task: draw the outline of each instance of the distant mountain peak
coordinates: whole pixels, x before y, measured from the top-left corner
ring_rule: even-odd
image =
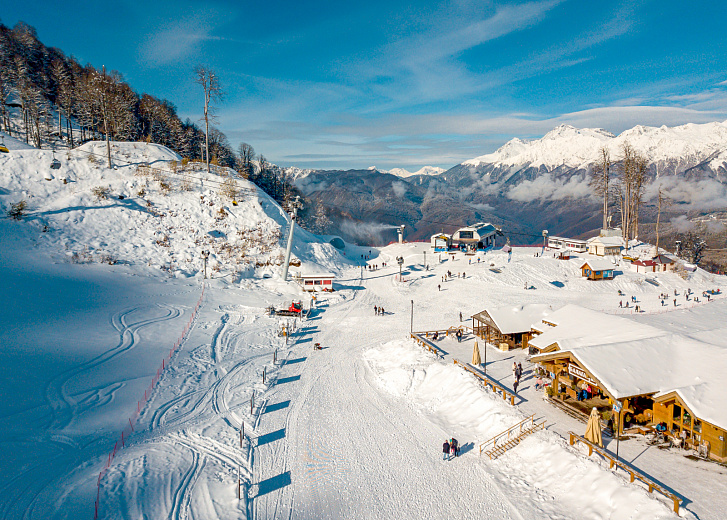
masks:
[[[414,172],[411,172],[405,169],[401,168],[394,168],[388,171],[387,173],[400,177],[404,178],[419,175],[428,175],[426,176],[438,175],[444,172],[446,170],[443,168],[431,166],[425,166]]]

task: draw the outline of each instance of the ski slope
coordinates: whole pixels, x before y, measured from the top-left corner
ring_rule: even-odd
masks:
[[[296,320],[266,316],[267,305],[286,306],[294,299],[312,304],[296,285],[282,283],[275,260],[281,245],[254,252],[257,263],[239,277],[225,263],[205,282],[195,240],[179,237],[161,250],[153,239],[160,223],[231,234],[198,204],[201,194],[220,205],[222,198],[208,186],[162,196],[148,180],[151,201],[168,217],[150,216],[113,202],[90,205],[88,190],[103,178],[117,191],[127,186],[131,199],[142,180],[124,167],[112,171],[80,160],[61,173],[75,176],[71,185],[44,180],[45,151],[24,150],[5,160],[3,206],[22,197],[33,202],[28,218],[20,222],[0,220],[0,297],[10,303],[0,317],[0,384],[4,398],[0,406],[0,519],[91,519],[99,492],[99,518],[228,518],[251,519],[426,518],[579,519],[675,518],[668,502],[608,471],[608,466],[568,445],[563,436],[569,429],[581,433],[586,426],[543,402],[525,378],[516,407],[509,406],[452,363],[452,359],[469,360],[473,340],[440,342],[446,358],[437,359],[407,338],[412,319],[417,330],[447,327],[489,305],[547,304],[556,308],[568,303],[619,314],[617,289],[638,297],[646,313],[628,318],[665,328],[694,327],[693,337],[716,342],[727,305],[722,301],[664,312],[657,295],[664,291],[727,288],[724,278],[698,271],[686,281],[671,273],[658,275],[659,288],[621,267],[615,280],[596,283],[581,279],[577,261],[534,256],[536,249],[516,248],[512,258],[499,251],[480,254],[480,262],[469,263],[470,257],[432,254],[427,244],[395,244],[379,250],[349,246],[342,252],[303,230],[296,234],[295,253],[301,259],[337,273],[336,292],[322,295],[287,340],[279,331]],[[727,480],[722,466],[652,449],[635,439],[620,444],[622,457],[685,497],[682,517],[717,520],[727,508]],[[548,426],[494,462],[479,457],[478,444],[534,412]],[[241,199],[230,222],[279,232],[285,223],[281,208],[261,193]],[[488,348],[488,373],[509,388],[512,360],[522,360],[528,374],[531,368],[522,352],[501,353]],[[71,255],[95,239],[122,260],[113,266],[96,261],[74,262]],[[143,393],[191,316],[205,283],[205,296],[187,335],[146,398]],[[163,149],[117,148],[118,160],[167,160]],[[441,442],[453,436],[460,440],[463,455],[454,461],[442,461]],[[120,433],[138,410],[133,432],[99,478]],[[405,258],[404,282],[397,281],[398,266],[369,271],[357,265],[365,254],[371,264],[394,266],[397,255]],[[162,269],[169,256],[179,256],[194,251],[190,266]],[[442,282],[446,271],[468,275]],[[115,231],[134,224],[133,237]],[[386,307],[385,316],[374,316],[373,305]],[[423,269],[424,251],[432,270]]]

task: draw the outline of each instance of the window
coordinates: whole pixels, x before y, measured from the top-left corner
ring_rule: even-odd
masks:
[[[682,422],[685,427],[691,427],[691,416],[688,411],[685,410],[683,414]]]
[[[701,433],[702,431],[702,425],[700,420],[695,418],[694,420],[694,424],[693,426],[694,432]]]
[[[311,280],[306,280],[305,283],[305,285],[313,285],[313,281]]]
[[[673,421],[676,422],[681,422],[681,407],[675,404],[673,407]]]
[[[314,283],[314,285],[321,285],[321,280],[315,280]]]
[[[473,239],[473,231],[460,231],[459,235],[460,239]]]
[[[325,285],[331,285],[332,283],[332,281],[330,280],[324,280],[323,283]]]

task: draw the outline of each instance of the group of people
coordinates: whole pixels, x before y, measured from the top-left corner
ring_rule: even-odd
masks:
[[[377,264],[370,264],[366,266],[369,271],[374,271],[379,269],[379,265]],[[385,267],[386,263],[382,263],[382,267]]]
[[[450,438],[452,439],[445,440],[443,444],[443,460],[451,460],[451,458],[459,456],[460,447],[456,438]]]
[[[375,315],[385,315],[385,311],[383,307],[384,306],[376,306],[375,304],[374,309]]]
[[[454,278],[454,274],[450,271],[448,270],[446,274],[442,277],[442,282],[444,282],[451,278]],[[466,276],[465,272],[459,273],[458,271],[457,276],[457,278],[465,278]]]
[[[517,393],[517,389],[519,385],[521,377],[522,377],[523,371],[521,363],[513,362],[513,366],[512,370],[513,372],[513,376],[515,380],[513,384],[513,389],[515,393]]]

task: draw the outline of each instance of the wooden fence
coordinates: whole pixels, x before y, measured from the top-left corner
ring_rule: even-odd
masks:
[[[514,395],[503,387],[472,368],[456,359],[454,359],[453,362],[467,371],[473,374],[481,380],[485,386],[490,386],[493,392],[497,394],[498,390],[502,395],[504,400],[507,401],[514,406]]]
[[[627,472],[630,476],[630,482],[632,483],[637,479],[647,485],[650,493],[656,491],[673,501],[673,508],[675,513],[679,513],[680,504],[682,500],[671,491],[655,482],[646,475],[618,460],[612,455],[604,449],[573,432],[569,432],[571,445],[579,443],[583,443],[587,445],[589,449],[589,457],[595,451],[610,462],[610,468],[620,468]]]

